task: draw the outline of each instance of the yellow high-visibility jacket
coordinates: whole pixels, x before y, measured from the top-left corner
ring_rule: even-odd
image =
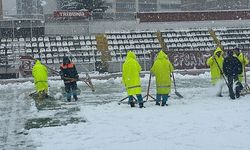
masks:
[[[245,70],[245,67],[249,62],[248,58],[244,55],[243,55],[242,51],[238,56],[234,55],[234,56],[238,58],[238,60],[241,62],[242,66],[242,71],[243,69],[242,73],[237,77],[239,77],[239,81],[242,82],[243,80],[243,73],[245,72],[244,68]]]
[[[215,85],[219,79],[220,80],[222,77],[222,72],[221,72],[223,67],[223,63],[224,59],[222,55],[223,54],[223,50],[222,52],[221,48],[217,47],[217,48],[214,53],[214,55],[210,57],[207,61],[207,65],[210,67],[211,79],[212,84]],[[221,56],[219,57],[215,54],[220,51],[221,52]],[[215,62],[217,61],[217,63]],[[216,64],[218,63],[218,65]],[[217,66],[219,65],[219,67]],[[216,58],[216,61],[215,60]]]
[[[122,80],[124,85],[125,85],[128,95],[132,95],[141,94],[141,86],[140,75],[141,67],[137,60],[136,59],[136,55],[132,52],[130,50],[127,54],[127,56],[125,62],[123,63],[122,70]]]
[[[37,93],[42,91],[46,91],[47,93],[48,89],[48,75],[47,68],[43,65],[41,63],[38,59],[32,69],[32,74],[34,78],[34,80],[36,91]]]
[[[171,82],[172,84],[171,77],[171,73],[173,72],[174,68],[172,64],[169,60],[167,55],[162,51],[160,51],[151,69],[151,72],[155,75],[156,79],[156,82],[157,94],[169,94],[171,91]]]

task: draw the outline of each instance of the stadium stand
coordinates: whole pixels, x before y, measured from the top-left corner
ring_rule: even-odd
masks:
[[[150,54],[151,50],[158,51],[161,49],[167,49],[167,51],[172,51],[176,52],[185,51],[206,51],[208,52],[215,49],[215,44],[209,33],[207,28],[195,28],[197,29],[167,30],[161,30],[159,36],[156,31],[113,31],[107,32],[100,37],[96,36],[61,36],[49,37],[45,36],[43,37],[21,38],[1,38],[0,51],[0,66],[7,66],[16,65],[18,61],[17,58],[20,55],[29,55],[37,59],[41,59],[44,64],[60,64],[64,55],[69,55],[75,59],[79,64],[90,63],[99,64],[103,61],[110,64],[109,69],[115,66],[120,67],[120,62],[124,61],[127,51],[131,50],[135,52],[139,61],[143,63],[143,69],[148,71],[149,67]],[[213,29],[225,50],[233,49],[237,46],[243,49],[249,50],[250,44],[250,27],[228,28],[222,27],[224,28],[215,28]],[[122,69],[112,69],[108,71],[115,72],[119,71]],[[100,44],[105,42],[104,46]],[[165,43],[166,48],[163,47]],[[117,62],[119,65],[115,65]]]

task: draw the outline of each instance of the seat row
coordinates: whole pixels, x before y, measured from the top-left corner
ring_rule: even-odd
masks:
[[[57,64],[62,63],[63,59],[63,58],[65,55],[64,56],[52,57],[41,55],[33,54],[35,55],[31,55],[36,59],[40,59],[42,63],[49,64]],[[96,57],[90,56],[74,56],[74,60],[75,60],[80,63],[83,62],[92,62],[101,61],[101,57],[99,56],[94,56]]]
[[[66,41],[73,40],[77,41],[80,40],[84,41],[87,40],[91,40],[91,41],[96,39],[94,35],[90,36],[72,36],[74,37],[70,36],[60,36],[50,37],[46,36],[42,37],[36,37],[28,38],[30,37],[24,38],[6,38],[8,39],[4,38],[1,38],[0,42],[22,42],[26,41],[33,42],[41,42],[45,41],[43,42],[56,41]]]
[[[119,40],[114,39],[116,40],[110,40],[109,38],[108,43],[109,45],[113,45],[124,44],[137,44],[146,43],[144,44],[149,43],[159,43],[158,39],[154,38],[145,39],[141,38],[142,39],[128,39],[122,40],[121,39]]]
[[[107,37],[109,39],[130,39],[145,38],[152,38],[156,37],[155,33],[129,33],[125,34],[107,34],[106,38]]]
[[[109,45],[108,48],[110,51],[115,50],[134,50],[141,49],[139,50],[148,49],[157,49],[161,48],[160,44],[137,44],[135,45],[118,45],[120,46],[116,45],[112,46],[113,45]]]
[[[101,55],[101,52],[97,51],[66,51],[68,50],[62,51],[44,51],[44,49],[26,49],[25,52],[27,54],[37,54],[48,55],[52,55],[52,54],[57,56],[60,55],[64,55],[66,53],[76,55],[84,55],[88,56]]]

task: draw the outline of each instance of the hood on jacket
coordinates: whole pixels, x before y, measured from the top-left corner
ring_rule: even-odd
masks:
[[[127,53],[127,55],[126,59],[131,58],[136,60],[136,56],[134,52],[130,51]]]
[[[221,48],[219,47],[217,47],[214,53],[215,56],[217,54],[215,53],[221,52],[221,56],[223,53],[223,52]]]
[[[157,58],[158,59],[164,59],[162,58],[168,59],[168,55],[164,52],[162,50],[158,53]]]
[[[64,64],[69,64],[70,62],[70,61],[69,57],[65,56],[63,58],[63,64],[66,65]]]
[[[35,65],[38,65],[42,63],[38,60],[36,60]]]
[[[229,55],[227,56],[233,57],[233,53],[234,54],[232,50],[228,50],[227,54]]]

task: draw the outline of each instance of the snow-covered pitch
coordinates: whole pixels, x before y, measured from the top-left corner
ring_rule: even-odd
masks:
[[[127,95],[121,83],[121,78],[105,80],[93,80],[97,92],[92,93],[83,82],[78,82],[78,86],[82,91],[77,103],[73,102],[80,110],[66,116],[82,117],[86,119],[86,122],[65,125],[53,127],[33,128],[28,130],[23,129],[25,123],[29,118],[52,117],[59,116],[61,119],[65,117],[60,110],[37,110],[32,99],[27,96],[33,89],[33,84],[29,82],[14,84],[0,85],[0,118],[1,128],[0,149],[15,149],[60,150],[70,149],[71,150],[140,150],[202,150],[250,150],[250,94],[235,100],[231,100],[228,95],[228,90],[226,85],[223,90],[223,97],[216,97],[216,88],[210,84],[210,77],[209,72],[198,76],[182,75],[176,73],[177,90],[185,97],[181,100],[175,95],[173,89],[168,102],[169,106],[156,106],[154,102],[145,102],[145,108],[141,109],[137,107],[131,108],[125,103],[118,105],[118,101]],[[55,97],[60,99],[60,91],[59,87],[64,85],[62,81],[50,80],[50,89]],[[143,95],[145,95],[148,83],[149,75],[142,77]],[[155,97],[155,81],[153,77],[152,86],[150,92]]]

